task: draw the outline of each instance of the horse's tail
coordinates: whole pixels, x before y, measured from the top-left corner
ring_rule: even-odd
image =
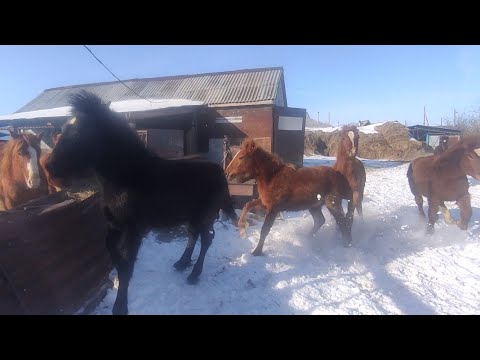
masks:
[[[221,209],[228,219],[229,218],[233,223],[233,224],[237,225],[238,221],[238,217],[233,206],[233,200],[229,192],[228,182],[224,174],[222,174],[222,190],[223,202],[221,206]]]
[[[416,196],[418,192],[417,191],[413,177],[413,167],[411,162],[410,164],[407,171],[407,176],[410,188],[413,195]]]

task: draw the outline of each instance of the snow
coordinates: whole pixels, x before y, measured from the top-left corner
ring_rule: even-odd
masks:
[[[373,134],[377,133],[377,132],[374,127],[385,124],[385,122],[381,122],[383,123],[377,123],[364,126],[357,126],[359,132],[366,134]],[[340,131],[342,127],[341,126],[339,127],[326,127],[322,128],[312,127],[307,127],[306,126],[305,131],[309,131],[316,132],[316,131],[329,132]]]
[[[15,113],[13,114],[0,116],[0,120],[27,119],[36,118],[55,117],[70,116],[71,106],[61,107],[49,109],[40,110],[27,112]]]
[[[169,108],[188,106],[194,106],[203,105],[204,103],[200,101],[195,101],[183,99],[150,99],[146,100],[142,99],[138,99],[134,100],[128,100],[113,102],[111,102],[110,107],[113,111],[122,112],[131,112],[155,110]],[[52,117],[66,117],[71,115],[71,107],[69,106],[33,111],[0,116],[0,120],[26,119]]]
[[[163,100],[155,99],[148,99],[152,102],[140,99],[134,100],[129,100],[114,102],[110,103],[110,107],[113,111],[122,112],[129,112],[142,111],[155,110],[159,109],[180,107],[189,106],[195,106],[204,105],[204,102],[200,101],[196,101],[184,99],[167,99]]]
[[[192,268],[179,272],[173,268],[173,263],[179,259],[184,250],[187,239],[183,234],[173,236],[167,231],[149,234],[140,249],[129,290],[129,314],[480,314],[480,183],[470,178],[473,214],[468,231],[463,231],[452,225],[446,225],[441,214],[432,237],[425,236],[425,226],[418,221],[417,209],[406,178],[408,163],[388,161],[366,160],[367,178],[363,207],[364,222],[355,217],[353,228],[353,247],[343,248],[332,217],[325,209],[326,222],[313,240],[306,236],[314,222],[308,211],[284,213],[284,220],[276,220],[266,241],[264,249],[265,257],[255,257],[250,254],[258,242],[261,222],[248,227],[246,240],[240,237],[237,229],[230,224],[217,222],[214,227],[216,234],[206,258],[203,272],[197,285],[188,285],[186,279]],[[110,314],[116,295],[116,289],[110,289],[93,314]],[[333,157],[305,157],[305,166],[333,165]],[[455,219],[459,217],[458,208],[452,203],[447,203]],[[195,262],[199,252],[199,241],[193,256]]]

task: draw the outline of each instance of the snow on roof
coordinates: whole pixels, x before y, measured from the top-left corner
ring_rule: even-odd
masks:
[[[149,101],[142,99],[138,99],[136,100],[128,100],[111,102],[110,107],[113,111],[124,113],[125,112],[129,112],[148,111],[169,108],[173,108],[187,106],[197,106],[204,105],[204,102],[184,99],[164,99],[166,100],[150,99]],[[0,120],[26,119],[58,117],[66,117],[71,116],[71,107],[69,106],[54,108],[27,112],[15,113],[13,114],[0,116]]]
[[[366,134],[374,134],[378,132],[375,129],[376,126],[379,126],[385,124],[385,122],[381,122],[383,123],[375,123],[370,125],[364,126],[357,126],[359,132]],[[338,127],[334,127],[316,128],[306,127],[305,130],[308,131],[317,132],[315,131],[329,132],[340,131],[342,127],[340,126]]]

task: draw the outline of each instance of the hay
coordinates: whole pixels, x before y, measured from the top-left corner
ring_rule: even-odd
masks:
[[[407,128],[403,125],[397,122],[388,122],[381,125],[375,126],[376,134],[365,134],[360,131],[358,157],[368,159],[384,159],[391,160],[410,161],[418,157],[430,155],[431,151],[423,143],[411,139]],[[308,155],[318,154],[328,156],[336,156],[336,152],[339,141],[340,130],[326,133],[321,131],[313,132],[306,132],[305,139],[305,154]]]

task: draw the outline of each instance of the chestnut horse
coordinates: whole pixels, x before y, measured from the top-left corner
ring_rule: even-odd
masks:
[[[46,164],[46,168],[55,177],[67,178],[84,171],[93,171],[100,181],[104,212],[107,223],[106,245],[118,274],[119,286],[112,314],[128,314],[128,289],[140,245],[145,235],[154,228],[186,224],[189,235],[189,239],[181,258],[173,265],[178,270],[184,270],[191,265],[191,259],[197,239],[201,237],[201,247],[200,252],[187,281],[192,284],[197,282],[202,271],[206,254],[215,236],[214,223],[218,219],[220,209],[235,223],[237,218],[229,192],[228,185],[223,169],[219,164],[204,160],[167,160],[159,157],[146,147],[135,132],[119,114],[114,112],[95,95],[83,90],[71,96],[72,113],[74,117],[65,124],[60,138]]]
[[[45,173],[48,185],[48,191],[50,195],[56,192],[61,190],[70,184],[69,182],[63,179],[58,179],[52,176],[49,172],[45,167],[47,161],[51,155],[51,152],[44,152],[41,156],[40,163]],[[61,129],[56,129],[52,131],[52,138],[54,147],[58,142],[61,135]]]
[[[467,175],[471,176],[480,181],[480,158],[476,152],[480,147],[480,137],[474,136],[468,136],[463,138],[456,144],[439,154],[415,159],[409,166],[407,176],[411,191],[415,198],[421,220],[426,218],[423,208],[423,195],[427,198],[429,206],[428,210],[427,233],[433,233],[434,225],[438,218],[438,209],[442,209],[447,223],[452,221],[443,201],[456,201],[460,211],[460,220],[457,224],[461,230],[467,230],[472,213]]]
[[[359,132],[356,126],[343,126],[340,135],[340,142],[338,145],[336,157],[336,162],[333,166],[334,169],[342,174],[347,180],[352,191],[353,204],[357,211],[359,216],[363,219],[362,208],[362,204],[366,179],[366,173],[364,165],[360,160],[356,158],[358,151],[358,146]]]
[[[39,162],[41,153],[40,142],[43,134],[36,135],[28,133],[17,133],[10,130],[11,139],[0,149],[0,205],[7,210],[38,197],[48,194],[47,189],[46,177]]]
[[[343,236],[344,245],[351,246],[351,228],[353,221],[353,206],[351,190],[345,177],[330,167],[322,166],[296,169],[293,165],[283,163],[277,155],[268,152],[258,146],[253,139],[246,139],[242,144],[239,151],[227,167],[226,173],[229,180],[236,180],[242,183],[255,178],[258,188],[259,198],[248,202],[244,207],[239,222],[239,228],[245,227],[245,220],[247,212],[253,208],[264,207],[267,213],[261,231],[259,242],[252,254],[256,256],[261,255],[265,240],[274,222],[277,215],[280,211],[298,211],[308,209],[313,217],[314,223],[309,235],[313,236],[326,221],[321,210],[324,203],[336,221]],[[349,206],[346,218],[342,206],[342,199],[347,199]]]
[[[434,155],[439,155],[444,152],[450,147],[457,143],[460,139],[460,136],[454,136],[442,135],[439,140],[439,144],[434,150]],[[449,211],[443,200],[439,202],[439,207],[444,216],[444,220],[446,224],[451,224],[455,223]],[[430,156],[427,158],[431,161],[434,159]],[[423,198],[422,201],[422,212],[423,210]]]

